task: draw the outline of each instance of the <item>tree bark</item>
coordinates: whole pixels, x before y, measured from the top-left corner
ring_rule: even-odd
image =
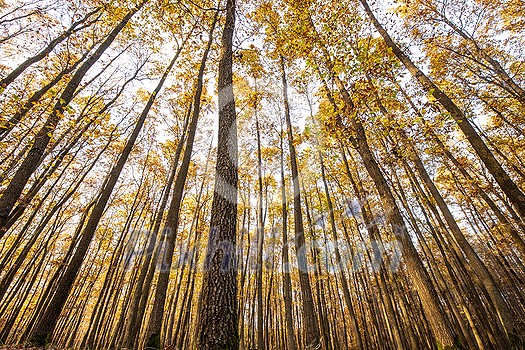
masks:
[[[236,116],[234,96],[232,82],[232,47],[235,22],[235,0],[226,0],[226,18],[221,41],[221,52],[219,62],[218,86],[219,119],[216,173],[210,223],[210,230],[204,263],[204,270],[195,335],[197,348],[203,350],[239,350],[237,283],[236,243],[237,227],[237,197],[238,175],[237,165],[238,155]]]

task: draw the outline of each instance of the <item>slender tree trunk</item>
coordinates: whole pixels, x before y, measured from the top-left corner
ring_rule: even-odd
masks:
[[[321,338],[318,323],[318,318],[315,309],[308,270],[307,256],[301,205],[301,199],[299,181],[299,176],[290,115],[287,90],[287,82],[284,58],[281,56],[280,61],[283,89],[283,96],[288,138],[293,186],[294,198],[294,221],[295,245],[298,264],[299,275],[301,290],[305,338],[306,343],[305,345],[306,349],[317,349],[321,344]]]
[[[325,195],[327,202],[330,225],[334,247],[335,258],[341,282],[341,286],[343,291],[343,294],[347,309],[350,315],[350,321],[352,325],[352,329],[356,342],[357,349],[363,349],[363,344],[357,320],[356,314],[350,293],[350,291],[346,277],[344,273],[345,268],[344,268],[339,247],[336,223],[333,205],[326,177],[326,170],[321,152],[319,150],[319,157],[321,168],[321,173]]]
[[[157,285],[152,313],[149,323],[147,334],[147,348],[162,349],[161,330],[168,284],[179,221],[180,208],[183,197],[184,189],[191,159],[193,147],[200,110],[201,97],[203,89],[204,74],[207,60],[213,38],[213,34],[218,17],[218,13],[216,11],[211,27],[207,46],[203,54],[198,74],[196,89],[193,104],[193,113],[189,127],[186,145],[182,162],[175,181],[172,198],[168,211],[164,231],[167,236],[166,241],[166,246]]]
[[[284,159],[283,136],[282,126],[281,124],[280,143],[280,156],[281,178],[281,191],[282,213],[282,230],[283,246],[282,250],[283,280],[283,291],[285,311],[286,341],[287,348],[290,350],[296,350],[297,348],[295,337],[293,321],[292,296],[290,271],[291,267],[289,262],[288,245],[288,210],[287,206],[284,167]]]

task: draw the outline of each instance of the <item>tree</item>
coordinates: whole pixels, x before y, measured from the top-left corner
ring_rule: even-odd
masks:
[[[237,309],[237,262],[235,261],[237,217],[237,137],[235,103],[232,82],[232,51],[233,35],[235,24],[235,0],[226,0],[226,18],[221,41],[221,54],[219,62],[218,89],[219,119],[216,174],[213,199],[211,211],[210,228],[204,263],[204,273],[198,313],[198,318],[195,337],[198,349],[238,349],[239,345]]]

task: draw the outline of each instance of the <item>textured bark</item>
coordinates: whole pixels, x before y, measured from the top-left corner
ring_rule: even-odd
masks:
[[[259,350],[265,350],[265,345],[263,324],[264,320],[263,309],[263,254],[264,228],[263,197],[263,182],[262,163],[261,146],[259,122],[257,114],[257,99],[255,105],[256,132],[257,142],[257,153],[258,175],[258,211],[257,220],[258,224],[257,231],[257,263],[256,267],[257,269],[256,273],[257,287],[257,344]]]
[[[201,350],[239,350],[237,285],[236,239],[237,217],[237,188],[238,182],[237,159],[237,133],[235,105],[232,82],[232,45],[235,22],[235,0],[227,0],[226,7],[226,18],[221,43],[221,52],[219,61],[218,88],[219,118],[216,173],[210,223],[210,228],[204,266],[204,272],[201,291],[195,337],[197,348]]]

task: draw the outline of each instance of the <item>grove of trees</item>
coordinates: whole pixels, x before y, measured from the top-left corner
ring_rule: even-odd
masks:
[[[517,0],[244,0],[0,0],[0,347],[15,348],[101,349],[306,350],[430,349],[525,350],[525,3]]]

